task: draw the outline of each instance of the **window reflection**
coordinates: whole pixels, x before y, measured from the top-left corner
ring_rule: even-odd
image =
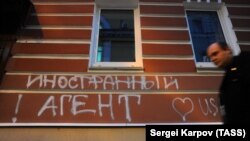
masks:
[[[100,62],[134,62],[135,60],[135,49],[134,28],[134,19],[133,10],[101,10],[100,22],[99,29],[99,39],[98,44],[97,61]]]
[[[216,41],[225,41],[225,39],[220,22],[216,11],[187,11],[187,14],[189,26],[190,29],[193,46],[194,51],[197,63],[198,62],[210,62],[210,61],[206,54],[207,47],[212,43]]]

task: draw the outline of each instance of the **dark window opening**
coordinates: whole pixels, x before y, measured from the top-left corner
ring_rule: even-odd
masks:
[[[97,59],[98,62],[135,62],[135,49],[134,28],[134,17],[133,10],[101,10],[100,20],[99,31],[98,50]]]
[[[216,41],[225,41],[225,39],[222,28],[220,23],[219,18],[216,11],[187,11],[187,15],[189,27],[191,34],[191,35],[196,62],[210,62],[210,61],[206,54],[207,47],[212,43]]]

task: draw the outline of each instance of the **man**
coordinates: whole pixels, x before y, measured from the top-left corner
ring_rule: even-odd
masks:
[[[227,124],[250,124],[250,52],[243,52],[237,56],[233,56],[232,51],[226,43],[222,42],[215,42],[208,47],[207,52],[208,57],[210,57],[211,61],[220,68],[223,68],[225,71],[225,75],[222,82],[220,89],[220,101],[224,123]]]

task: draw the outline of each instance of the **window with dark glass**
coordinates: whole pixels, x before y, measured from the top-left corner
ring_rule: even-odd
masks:
[[[132,10],[112,10],[102,9],[100,15],[99,34],[97,54],[97,62],[135,62],[135,47],[134,26],[134,11]]]
[[[212,43],[216,41],[225,41],[225,39],[222,28],[220,23],[219,18],[216,11],[187,11],[187,15],[189,27],[191,35],[193,47],[195,55],[196,62],[210,62],[209,58],[206,55],[206,51],[208,46]]]

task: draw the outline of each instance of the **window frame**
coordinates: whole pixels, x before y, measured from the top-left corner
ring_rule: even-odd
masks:
[[[141,30],[140,21],[140,16],[139,7],[133,8],[122,8],[118,7],[114,8],[106,7],[102,7],[95,5],[95,9],[93,18],[92,33],[91,37],[90,54],[89,66],[89,70],[118,70],[116,69],[123,70],[141,70],[143,69],[142,56]],[[135,62],[98,62],[97,58],[98,52],[99,29],[100,23],[101,10],[102,10],[107,10],[133,10],[134,16],[134,23],[135,51]]]
[[[235,32],[234,32],[232,23],[229,17],[229,14],[227,9],[225,5],[225,3],[209,2],[211,3],[203,2],[184,2],[185,14],[186,21],[188,26],[188,30],[190,39],[195,62],[196,68],[201,69],[215,69],[218,67],[212,62],[197,62],[195,56],[196,55],[193,44],[192,37],[189,24],[187,15],[187,11],[213,11],[217,12],[218,17],[222,28],[223,34],[225,38],[226,41],[231,48],[233,53],[233,55],[238,55],[240,52],[240,48],[237,42],[237,38]]]

